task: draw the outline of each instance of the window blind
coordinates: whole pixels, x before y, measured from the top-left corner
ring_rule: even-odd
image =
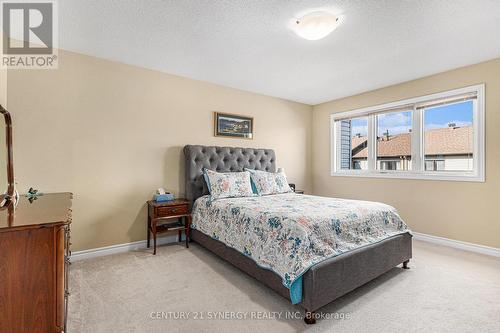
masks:
[[[477,99],[477,93],[470,93],[468,94],[454,96],[442,99],[435,100],[418,103],[416,105],[416,109],[432,108],[444,105],[464,102],[467,101]]]

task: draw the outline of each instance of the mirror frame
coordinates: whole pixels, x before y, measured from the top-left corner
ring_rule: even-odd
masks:
[[[0,208],[1,210],[9,206],[15,199],[15,189],[14,174],[13,159],[12,136],[12,121],[10,113],[0,104],[0,113],[3,114],[5,121],[6,133],[7,165],[7,192],[4,194],[0,194],[0,206],[2,201],[4,203]],[[3,199],[6,199],[5,203]]]

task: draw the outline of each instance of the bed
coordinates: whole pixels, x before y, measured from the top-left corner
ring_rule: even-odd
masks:
[[[212,202],[207,198],[208,190],[203,179],[203,168],[221,172],[233,172],[242,171],[246,168],[272,172],[276,170],[276,153],[270,149],[261,149],[189,145],[184,147],[186,179],[186,195],[193,209],[193,228],[190,233],[191,239],[258,280],[292,302],[297,303],[305,309],[305,321],[309,324],[314,323],[318,309],[402,263],[404,268],[408,268],[408,262],[412,255],[412,247],[411,234],[401,224],[397,217],[385,216],[391,207],[382,204],[302,195],[291,193],[273,196],[253,198],[237,198]],[[304,216],[312,220],[323,218],[327,208],[334,212],[336,208],[360,205],[360,210],[368,214],[383,215],[384,219],[394,224],[394,230],[384,230],[384,223],[369,225],[357,223],[358,216],[351,217],[349,224],[353,228],[362,228],[363,237],[334,252],[328,253],[320,260],[314,254],[308,259],[312,265],[305,265],[287,273],[296,274],[289,284],[285,283],[283,278],[287,265],[292,267],[295,262],[279,267],[267,265],[257,261],[242,248],[231,242],[229,237],[218,237],[220,232],[233,225],[227,223],[227,215],[236,210],[247,222],[253,218],[258,219],[271,211],[275,214],[285,214],[283,207],[289,207],[291,216],[297,216],[295,220],[286,215],[280,222],[287,220],[291,227]],[[216,224],[217,219],[224,220],[226,225],[216,233],[208,227]],[[324,205],[321,209],[309,209],[306,215],[298,208],[308,204],[312,207]],[[360,232],[350,234],[343,223],[343,236],[349,234],[350,239],[357,237]],[[268,234],[272,229],[264,229],[262,233]],[[337,226],[332,225],[334,236]],[[300,252],[299,257],[305,256],[306,252]],[[265,207],[266,211],[259,210],[259,206]],[[211,222],[203,225],[205,219]],[[316,235],[326,235],[323,231]],[[232,239],[236,238],[233,229]],[[355,242],[359,246],[351,246]]]

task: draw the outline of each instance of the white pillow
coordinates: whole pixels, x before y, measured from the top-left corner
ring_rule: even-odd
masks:
[[[221,173],[206,169],[203,170],[205,180],[212,199],[235,197],[245,197],[254,195],[252,188],[249,171]]]
[[[274,173],[263,171],[258,170],[244,169],[251,173],[251,178],[256,190],[259,195],[266,195],[286,193],[293,192],[288,183],[287,178],[285,174],[283,169],[279,169],[278,172]]]

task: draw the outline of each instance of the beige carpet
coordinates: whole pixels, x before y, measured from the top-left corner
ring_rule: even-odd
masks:
[[[69,332],[250,332],[254,333],[273,332],[500,332],[500,259],[470,253],[415,241],[414,246],[414,257],[410,263],[411,270],[395,268],[379,278],[321,309],[330,318],[321,320],[316,325],[306,326],[301,319],[284,319],[288,311],[291,316],[301,309],[227,263],[195,244],[188,249],[176,244],[160,247],[156,257],[145,251],[121,254],[75,262],[72,266],[70,284]],[[244,319],[231,319],[231,316],[248,317]]]

